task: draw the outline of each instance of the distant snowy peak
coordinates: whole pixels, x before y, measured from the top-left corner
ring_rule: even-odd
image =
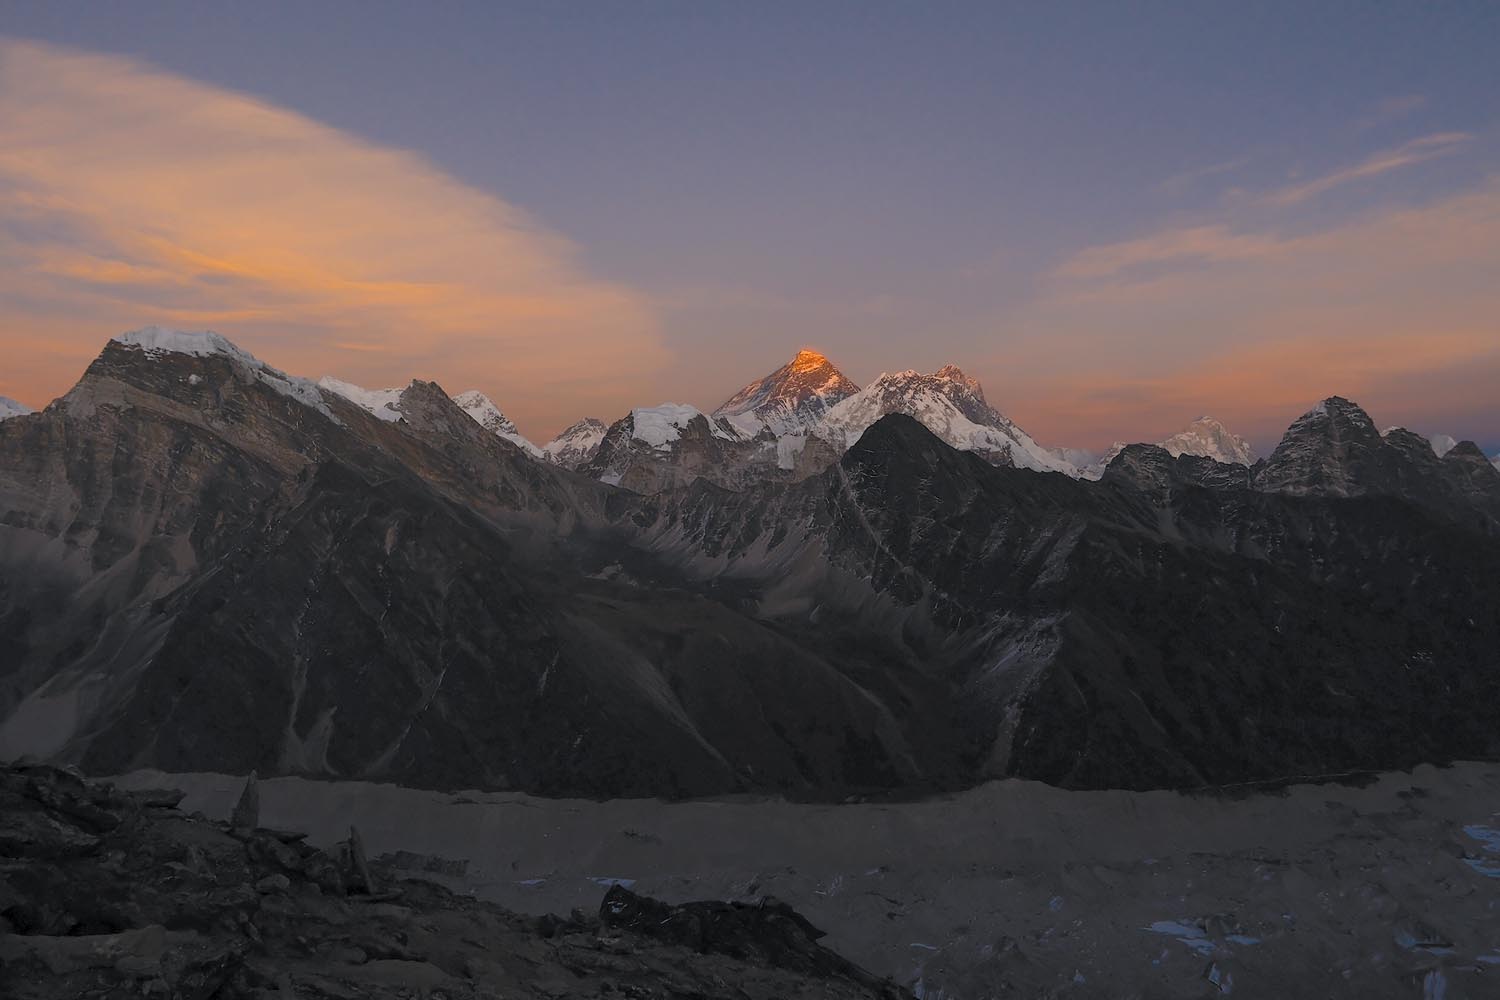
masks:
[[[777,436],[804,431],[823,417],[834,405],[858,392],[860,388],[849,380],[823,354],[803,349],[787,364],[766,376],[747,385],[713,411],[712,416],[725,418],[752,437],[764,426]]]
[[[336,421],[324,400],[317,385],[309,380],[287,374],[268,365],[219,334],[211,331],[184,331],[155,326],[149,326],[113,337],[108,345],[139,352],[147,359],[164,359],[172,355],[202,358],[223,357],[244,379],[256,381]]]
[[[739,440],[744,436],[725,419],[711,417],[695,407],[685,404],[666,403],[655,407],[633,409],[630,415],[632,437],[659,451],[668,451],[697,418],[702,418],[712,436],[727,440]]]
[[[609,428],[601,421],[594,418],[586,418],[572,425],[543,447],[543,454],[548,461],[566,468],[576,469],[591,460],[598,451]]]
[[[543,457],[543,450],[521,435],[515,424],[483,393],[477,390],[468,390],[453,397],[453,401],[483,428],[492,433],[515,444],[535,457]]]
[[[953,447],[977,453],[993,463],[1078,476],[1079,472],[1070,462],[1035,441],[1009,419],[988,404],[979,383],[951,364],[930,375],[910,370],[881,376],[875,382],[834,406],[813,431],[843,449],[853,445],[874,422],[891,413],[903,413],[914,418]]]
[[[1255,464],[1257,457],[1249,442],[1228,430],[1222,423],[1210,416],[1203,416],[1194,421],[1184,430],[1160,442],[1160,446],[1176,458],[1184,454],[1209,458],[1219,463],[1251,466]]]
[[[1445,456],[1457,446],[1459,442],[1450,435],[1439,433],[1427,437],[1435,453],[1439,457]]]
[[[326,375],[318,380],[318,386],[347,400],[375,415],[379,419],[391,422],[399,421],[402,417],[399,404],[405,388],[369,389]]]
[[[5,396],[0,396],[0,421],[19,416],[30,414],[35,411],[20,402]]]

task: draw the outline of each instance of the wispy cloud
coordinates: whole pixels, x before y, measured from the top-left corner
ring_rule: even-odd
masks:
[[[313,375],[327,371],[360,381],[390,384],[414,376],[437,377],[449,390],[484,387],[524,419],[559,423],[572,416],[549,391],[559,372],[592,374],[607,394],[664,362],[655,306],[640,292],[587,274],[569,243],[511,204],[456,180],[419,155],[374,144],[259,100],[171,75],[132,60],[0,39],[0,296],[6,303],[7,337],[49,345],[26,359],[30,403],[63,390],[110,333],[148,322],[217,327],[283,368]]]
[[[1182,194],[1207,179],[1232,173],[1244,166],[1250,161],[1249,155],[1219,162],[1183,171],[1168,178],[1156,186],[1158,190],[1168,194]]]
[[[1365,114],[1355,122],[1355,131],[1363,131],[1404,118],[1426,107],[1427,100],[1423,95],[1409,94],[1389,97],[1379,101]]]
[[[1166,230],[1141,238],[1088,248],[1078,253],[1062,264],[1057,273],[1064,278],[1106,278],[1149,265],[1166,264],[1186,264],[1247,259],[1263,255],[1275,249],[1277,240],[1260,235],[1235,233],[1227,225],[1214,224]]]
[[[1474,138],[1473,134],[1462,132],[1446,132],[1432,134],[1408,141],[1400,146],[1375,153],[1359,163],[1330,172],[1312,180],[1284,187],[1265,196],[1265,201],[1270,204],[1284,206],[1301,203],[1342,185],[1455,153]]]

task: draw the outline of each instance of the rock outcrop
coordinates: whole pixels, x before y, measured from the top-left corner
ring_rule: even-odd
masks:
[[[391,880],[392,889],[372,896],[364,878],[294,835],[259,829],[241,829],[176,812],[169,793],[123,793],[65,770],[41,766],[0,768],[0,994],[12,1000],[68,1000],[145,995],[197,1000],[248,997],[394,1000],[420,996],[497,1000],[501,997],[699,997],[733,994],[753,998],[900,998],[909,995],[820,947],[806,920],[781,905],[668,904],[612,891],[597,916],[528,919],[422,881]],[[650,927],[632,916],[649,911],[656,923]]]

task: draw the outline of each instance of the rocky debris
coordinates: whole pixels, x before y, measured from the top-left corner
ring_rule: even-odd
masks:
[[[468,859],[453,859],[403,850],[382,854],[375,862],[377,865],[405,872],[419,872],[450,877],[463,877],[467,872],[469,865]]]
[[[788,905],[768,896],[755,903],[704,901],[672,906],[634,893],[618,884],[610,888],[601,905],[598,918],[605,928],[628,930],[705,954],[716,954],[818,976],[845,976],[864,983],[880,995],[900,996],[898,991],[815,942],[826,935]]]
[[[703,904],[675,907],[633,896],[606,920],[579,915],[566,919],[529,920],[425,882],[403,881],[381,895],[366,894],[374,879],[293,838],[180,814],[163,794],[125,793],[49,765],[0,768],[0,994],[11,1000],[74,1000],[139,996],[210,1000],[217,998],[376,998],[625,997],[682,998],[733,995],[754,998],[897,997],[906,995],[816,945],[817,932],[787,907]],[[641,925],[642,914],[664,921],[666,930]],[[361,853],[357,832],[351,830],[350,855]]]

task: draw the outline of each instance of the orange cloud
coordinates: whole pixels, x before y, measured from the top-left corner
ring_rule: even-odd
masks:
[[[1152,441],[1207,411],[1267,444],[1313,401],[1338,392],[1366,405],[1378,421],[1493,440],[1500,427],[1500,182],[1496,177],[1468,192],[1414,207],[1388,209],[1318,231],[1288,234],[1224,221],[1171,229],[1123,243],[1087,249],[1060,265],[1037,299],[1009,318],[1007,344],[989,363],[1003,371],[992,393],[1023,425],[1044,440],[1100,447],[1121,434]],[[1059,358],[1069,359],[1070,371],[1058,373]]]
[[[557,400],[558,380],[592,376],[601,387],[601,411],[623,410],[640,379],[666,361],[654,305],[641,293],[584,273],[570,244],[498,197],[458,182],[418,155],[376,145],[252,98],[173,76],[131,60],[0,39],[0,296],[8,303],[4,339],[9,347],[28,346],[26,367],[0,376],[0,391],[39,405],[66,388],[110,334],[148,323],[215,328],[286,370],[315,376],[326,372],[372,384],[397,384],[413,376],[436,378],[452,391],[482,387],[522,421],[556,428],[577,417],[578,400]]]

